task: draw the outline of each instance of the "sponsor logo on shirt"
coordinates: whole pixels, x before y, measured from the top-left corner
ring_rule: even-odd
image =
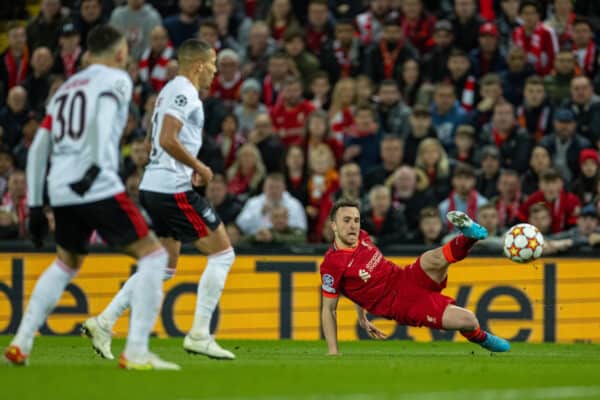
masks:
[[[360,269],[359,272],[359,276],[365,283],[371,278],[371,274],[367,271],[364,269]]]
[[[336,291],[333,287],[334,283],[334,279],[332,275],[328,274],[324,274],[322,277],[322,289],[326,292],[334,294],[336,293]]]

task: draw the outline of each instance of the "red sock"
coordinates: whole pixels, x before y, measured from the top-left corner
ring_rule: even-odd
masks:
[[[455,263],[462,260],[466,257],[473,246],[477,241],[477,239],[468,238],[461,234],[460,234],[442,247],[442,249],[444,256],[449,263]]]
[[[484,342],[487,337],[487,333],[478,327],[476,330],[470,331],[460,331],[461,335],[471,342],[478,343]]]

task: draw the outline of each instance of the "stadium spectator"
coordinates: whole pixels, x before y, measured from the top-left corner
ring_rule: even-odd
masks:
[[[520,16],[524,25],[514,28],[512,35],[512,39],[514,44],[524,49],[527,55],[527,61],[534,67],[537,74],[542,76],[546,76],[551,72],[554,64],[554,60],[559,49],[556,35],[553,29],[545,25],[541,21],[541,15],[537,0],[525,0],[520,3],[519,10]]]
[[[222,130],[217,137],[216,141],[221,150],[225,164],[226,170],[235,162],[238,151],[245,142],[246,138],[239,130],[239,126],[237,118],[234,114],[227,114],[221,123]]]
[[[444,233],[444,226],[438,210],[436,207],[424,207],[419,214],[419,226],[413,241],[417,244],[421,244],[429,246],[440,244]]]
[[[396,80],[398,84],[403,102],[410,107],[414,106],[418,103],[425,103],[424,97],[429,95],[432,87],[429,83],[424,83],[419,64],[415,59],[408,59],[402,64],[401,75]]]
[[[478,46],[478,37],[480,26],[485,22],[483,18],[477,14],[477,10],[475,0],[454,0],[454,13],[450,19],[453,29],[455,41],[455,45],[467,53]]]
[[[296,144],[303,145],[305,140],[304,133],[304,124],[307,118],[315,109],[311,103],[302,96],[302,85],[299,78],[288,78],[284,84],[281,97],[282,101],[275,105],[271,111],[271,116],[274,128],[280,137],[285,146]]]
[[[284,166],[286,185],[290,194],[297,199],[304,205],[308,204],[308,174],[305,153],[300,146],[293,145],[289,147],[285,153]]]
[[[484,239],[477,242],[474,248],[483,249],[487,251],[493,251],[498,253],[502,251],[504,244],[504,239],[502,235],[503,231],[498,224],[498,212],[492,203],[486,203],[479,208],[477,215],[477,222],[487,230],[488,236]],[[458,236],[461,232],[453,231],[442,238],[442,243],[447,243]]]
[[[532,205],[529,211],[529,217],[527,221],[530,224],[536,226],[543,235],[547,235],[551,234],[552,220],[551,212],[548,208],[545,203],[537,203]]]
[[[480,78],[484,75],[490,73],[499,73],[507,69],[507,67],[504,54],[500,50],[499,42],[500,34],[494,23],[486,22],[479,28],[479,44],[478,48],[472,50],[469,54],[472,70],[471,70],[475,77]]]
[[[478,130],[482,129],[485,125],[489,123],[493,115],[494,108],[499,102],[503,100],[503,92],[501,78],[496,74],[491,73],[484,76],[481,80],[479,86],[479,92],[480,98],[471,116],[471,122],[475,127]]]
[[[595,246],[600,244],[600,233],[598,232],[599,222],[598,212],[594,206],[590,204],[582,208],[580,215],[577,218],[577,222],[576,226],[564,231],[547,236],[544,246],[544,254],[549,255],[568,250],[580,248],[584,246]]]
[[[498,224],[500,228],[505,229],[509,228],[518,222],[518,214],[520,205],[524,202],[525,198],[521,191],[521,185],[520,178],[517,172],[513,170],[503,170],[499,177],[497,186],[498,194],[497,196],[490,199],[490,203],[494,205],[498,216]]]
[[[400,7],[401,13],[400,20],[400,24],[403,32],[403,36],[418,50],[420,54],[424,54],[428,52],[432,46],[432,35],[436,21],[435,17],[431,15],[424,9],[422,0],[403,0]]]
[[[362,44],[368,46],[375,43],[378,43],[383,34],[383,24],[388,18],[392,20],[394,16],[390,9],[390,2],[387,0],[372,0],[369,4],[369,9],[356,16],[356,25],[358,28],[358,34]]]
[[[239,130],[244,137],[247,137],[255,128],[255,122],[258,115],[266,113],[267,109],[265,105],[260,102],[261,92],[261,85],[256,79],[248,78],[242,84],[240,89],[241,101],[235,106],[234,113],[239,123]]]
[[[475,145],[475,129],[470,125],[459,125],[457,128],[453,147],[448,154],[450,158],[456,162],[461,162],[474,166],[478,163]]]
[[[306,140],[306,147],[307,159],[310,159],[311,152],[318,146],[325,144],[333,153],[336,163],[339,164],[341,160],[344,151],[343,142],[340,142],[332,137],[329,126],[329,121],[327,113],[321,110],[317,110],[310,114],[306,122],[306,130],[305,134]]]
[[[533,144],[527,131],[517,125],[512,104],[505,102],[500,102],[495,105],[491,123],[483,129],[480,143],[495,145],[498,149],[500,153],[503,167],[513,169],[519,172],[524,172],[527,168],[528,160]]]
[[[123,168],[121,175],[123,180],[132,175],[137,175],[141,177],[143,174],[145,167],[149,161],[149,151],[144,137],[136,137],[131,142],[129,155],[124,159]]]
[[[247,143],[240,147],[235,162],[227,169],[228,187],[228,191],[244,200],[254,195],[259,191],[260,185],[263,181],[266,174],[266,170],[263,163],[261,155],[256,146],[250,143]]]
[[[403,162],[404,147],[404,143],[401,137],[397,135],[385,135],[380,142],[380,151],[381,163],[368,171],[366,171],[364,178],[364,187],[365,191],[370,191],[371,188],[376,185],[383,185],[386,181]]]
[[[25,122],[24,123],[22,129],[22,136],[20,141],[13,150],[13,153],[15,157],[15,163],[18,169],[25,170],[27,163],[27,157],[29,149],[30,148],[36,133],[43,118],[43,114],[38,114],[32,111],[30,111]]]
[[[278,103],[280,102],[279,98],[283,88],[286,79],[294,77],[298,77],[298,72],[294,63],[286,53],[282,52],[275,52],[269,59],[268,63],[267,74],[263,81],[262,95],[264,104],[271,109]]]
[[[381,139],[383,134],[376,118],[374,109],[369,106],[361,106],[356,109],[354,120],[356,122],[344,139],[345,147],[343,158],[344,162],[354,161],[359,163],[362,171],[368,171],[378,163],[380,155],[379,152]]]
[[[0,104],[3,104],[8,93],[14,86],[23,84],[29,73],[30,51],[27,45],[27,38],[25,28],[15,24],[8,24],[8,49],[1,54],[0,70],[1,98]]]
[[[155,8],[150,4],[145,4],[145,0],[127,0],[127,4],[118,7],[114,9],[111,15],[109,23],[116,28],[122,31],[126,37],[129,47],[130,54],[136,61],[139,60],[143,52],[149,45],[149,39],[151,31],[157,26],[161,24],[161,17]]]
[[[221,99],[229,110],[233,111],[235,104],[239,101],[241,93],[241,88],[243,81],[242,75],[240,69],[240,62],[238,54],[234,51],[230,49],[225,49],[220,51],[217,57],[217,63],[218,71],[213,80],[210,90],[211,97],[215,97]]]
[[[530,76],[536,74],[532,66],[526,62],[526,53],[521,47],[513,46],[508,50],[507,57],[507,65],[508,67],[506,71],[501,72],[500,76],[502,81],[503,91],[504,98],[512,104],[518,106],[522,104],[523,100],[523,92],[526,79]]]
[[[436,85],[434,93],[433,103],[431,107],[432,124],[436,129],[438,137],[444,148],[449,149],[453,147],[454,143],[454,135],[457,126],[467,122],[467,114],[458,101],[457,101],[454,87],[452,84],[443,82]]]
[[[319,62],[316,57],[307,50],[305,46],[305,33],[299,29],[297,30],[287,29],[284,35],[283,44],[284,51],[288,54],[295,64],[300,76],[304,88],[308,88],[313,75],[319,70]]]
[[[339,175],[335,167],[335,159],[330,147],[323,143],[321,143],[314,148],[309,154],[308,159],[308,166],[309,176],[307,184],[308,202],[305,208],[307,216],[309,220],[309,242],[321,242],[323,229],[329,217],[328,213],[321,214],[321,205],[324,200],[332,196],[339,188]]]
[[[454,86],[455,93],[463,109],[468,112],[472,111],[474,107],[476,93],[477,91],[477,81],[475,76],[471,75],[471,65],[468,57],[465,52],[459,49],[455,49],[451,51],[447,62],[448,74],[446,81],[450,83]]]
[[[544,83],[549,97],[552,104],[556,106],[560,105],[561,102],[569,97],[571,88],[571,83],[578,74],[577,71],[576,57],[570,49],[564,49],[559,52],[555,60],[554,69],[553,73],[544,78]]]
[[[415,165],[415,161],[419,144],[426,138],[437,138],[437,133],[432,124],[431,114],[428,107],[417,104],[412,109],[408,123],[404,128],[402,134],[404,141],[404,162],[409,165]]]
[[[15,163],[14,156],[10,149],[3,144],[0,148],[0,196],[3,196],[5,194],[7,187],[8,179],[12,173],[15,169]]]
[[[501,158],[500,153],[497,147],[493,145],[488,145],[481,148],[480,159],[481,168],[477,172],[477,178],[476,189],[481,195],[489,199],[497,195],[498,193],[497,183],[501,172]]]
[[[390,188],[382,185],[376,185],[369,191],[368,200],[368,205],[362,213],[363,217],[361,222],[361,226],[371,237],[375,243],[381,246],[402,244],[407,238],[406,226],[403,214],[393,207]]]
[[[150,95],[152,91],[152,88],[149,83],[142,80],[140,76],[139,67],[137,62],[130,57],[126,67],[133,84],[132,103],[134,103],[138,108],[143,109],[145,105],[147,99]]]
[[[53,73],[62,75],[68,78],[77,72],[81,64],[81,58],[83,54],[83,51],[80,45],[80,36],[73,23],[69,22],[62,26],[59,32],[59,50],[57,51],[52,70]]]
[[[403,128],[407,124],[411,109],[404,103],[396,81],[392,80],[383,80],[379,86],[377,94],[376,110],[378,114],[378,119],[381,123],[381,127],[384,133],[399,135]]]
[[[581,202],[577,196],[572,193],[568,192],[563,188],[564,184],[562,175],[556,169],[548,169],[541,174],[539,184],[540,190],[531,194],[521,206],[519,212],[519,220],[524,222],[528,220],[530,207],[537,203],[544,203],[551,213],[551,233],[557,233],[567,229],[576,224]]]
[[[433,32],[433,46],[428,54],[425,55],[423,63],[423,69],[422,73],[426,79],[433,83],[437,83],[445,79],[448,74],[447,67],[448,58],[453,47],[454,41],[454,35],[452,25],[448,20],[441,20],[436,22]]]
[[[355,78],[356,84],[356,105],[371,105],[373,101],[374,91],[375,93],[375,87],[372,79],[368,75],[362,74]]]
[[[594,32],[590,21],[584,17],[582,18],[576,18],[573,22],[572,30],[573,42],[573,49],[579,69],[591,79],[592,79],[598,70],[598,51],[594,39]]]
[[[540,141],[540,145],[546,147],[551,155],[554,166],[561,171],[564,179],[569,183],[578,176],[580,172],[579,155],[582,150],[592,146],[589,140],[577,133],[577,128],[573,111],[567,108],[561,108],[556,111],[554,119],[554,130],[552,134],[546,136]]]
[[[181,11],[177,14],[166,16],[163,21],[163,25],[168,32],[168,35],[172,42],[174,48],[178,48],[185,40],[195,37],[199,29],[200,23],[199,13],[201,5],[201,0],[179,0],[178,4]]]
[[[589,204],[597,194],[597,183],[600,177],[600,158],[596,150],[588,148],[580,151],[579,155],[580,173],[578,177],[574,180],[570,186],[572,191],[582,202],[582,204]]]
[[[149,47],[143,50],[139,63],[139,73],[141,80],[149,83],[154,91],[159,92],[168,81],[167,70],[167,66],[169,62],[174,56],[174,50],[169,39],[167,30],[162,26],[155,26],[150,33]]]
[[[522,105],[517,108],[517,122],[520,127],[526,129],[530,135],[537,142],[550,132],[552,128],[553,111],[545,92],[544,81],[538,76],[531,76],[526,81],[524,91],[524,101]]]
[[[241,50],[240,58],[242,66],[241,68],[243,76],[248,77],[253,77],[261,81],[264,79],[267,74],[269,59],[275,50],[275,43],[269,34],[269,29],[264,21],[255,21],[249,29],[247,44],[245,48]]]
[[[131,149],[131,145],[134,139],[138,138],[142,138],[146,135],[143,130],[139,128],[140,122],[140,111],[135,105],[130,103],[128,113],[128,119],[121,137],[120,144],[121,157],[126,157],[130,155]]]
[[[39,47],[47,47],[53,50],[57,50],[59,34],[61,26],[67,22],[67,18],[62,14],[61,5],[61,0],[42,0],[39,14],[36,18],[29,21],[26,28],[27,34],[27,41],[29,49],[32,51]]]
[[[125,190],[127,194],[132,201],[135,205],[140,211],[145,221],[151,226],[152,222],[150,217],[148,213],[140,203],[139,192],[139,188],[141,180],[141,175],[134,173],[125,178]]]
[[[450,176],[451,178],[450,163],[447,154],[440,142],[434,138],[425,138],[418,146],[415,166],[425,173],[427,178],[428,186],[434,190],[434,195],[438,202],[447,197],[450,192]]]
[[[9,91],[8,95],[6,105],[0,109],[0,126],[3,128],[2,143],[6,145],[12,150],[18,144],[22,137],[21,131],[23,126],[27,119],[28,114],[27,103],[27,99],[28,95],[26,90],[21,86],[15,86]]]
[[[291,227],[289,224],[289,214],[288,209],[280,205],[275,205],[270,213],[270,218],[271,228],[261,228],[255,234],[246,235],[241,238],[240,245],[247,244],[255,245],[259,244],[282,245],[289,245],[306,243],[306,232],[298,227]]]
[[[283,164],[283,160],[284,148],[277,134],[274,132],[272,123],[269,114],[265,112],[258,114],[255,120],[255,129],[248,134],[248,142],[253,143],[258,149],[262,157],[266,170],[270,172],[278,172],[282,170]]]
[[[326,44],[319,58],[323,69],[328,72],[329,76],[333,82],[337,82],[341,78],[345,78],[357,75],[363,71],[362,66],[365,55],[365,49],[359,38],[355,36],[355,30],[351,20],[346,19],[336,20],[335,27],[335,39]]]
[[[371,49],[366,61],[366,71],[371,79],[377,84],[386,79],[391,79],[400,74],[401,67],[405,60],[409,58],[418,59],[418,53],[415,49],[403,36],[401,28],[394,20],[387,20],[384,24],[382,37]]]
[[[282,206],[288,210],[288,226],[294,228],[298,228],[305,232],[307,229],[307,222],[304,208],[300,202],[286,191],[285,178],[280,173],[271,173],[266,177],[263,187],[263,193],[249,199],[245,204],[241,212],[236,219],[236,224],[244,234],[256,234],[260,229],[272,227],[271,216],[272,210],[277,206]]]
[[[600,134],[600,97],[593,92],[593,88],[590,80],[585,76],[577,76],[572,79],[570,89],[571,94],[570,99],[563,101],[563,106],[570,108],[575,114],[577,125],[577,132],[592,142],[596,147]]]
[[[219,35],[219,27],[215,20],[211,18],[207,18],[202,20],[199,30],[197,35],[198,39],[202,40],[210,44],[213,48],[217,54],[221,51],[225,49],[231,49],[237,52],[238,51],[237,46],[237,42],[234,42],[229,36],[222,38]]]
[[[220,174],[216,174],[213,178],[206,186],[205,194],[206,198],[215,209],[220,218],[226,226],[235,222],[235,220],[241,211],[243,204],[237,196],[233,195],[227,191],[227,183],[224,176]]]
[[[539,178],[544,171],[552,167],[552,158],[547,148],[537,145],[532,150],[529,161],[529,169],[523,174],[521,180],[524,195],[529,195],[538,190]]]
[[[343,145],[344,138],[350,131],[355,122],[354,115],[356,111],[357,97],[357,81],[353,78],[341,78],[336,84],[333,90],[331,104],[329,110],[329,115],[331,128],[332,138]]]
[[[53,63],[52,52],[46,47],[39,47],[32,53],[31,66],[31,71],[27,78],[23,83],[23,86],[29,95],[29,104],[32,109],[36,111],[44,112],[50,89],[50,76]]]
[[[311,102],[316,109],[324,110],[328,110],[330,106],[331,100],[331,84],[329,79],[329,75],[324,70],[320,70],[315,73],[312,76],[309,89]]]
[[[199,91],[200,98],[203,103],[205,119],[204,130],[209,136],[214,137],[217,135],[220,130],[220,123],[224,116],[230,112],[221,99],[210,96],[209,88],[201,88]]]
[[[446,215],[448,211],[461,211],[476,219],[479,207],[488,202],[488,200],[475,190],[476,178],[475,173],[471,167],[465,164],[458,164],[454,170],[451,181],[452,187],[452,191],[447,199],[441,202],[438,207],[441,215]],[[449,230],[453,229],[450,223],[448,226]]]
[[[495,24],[499,31],[500,35],[500,49],[505,52],[509,49],[512,39],[512,31],[520,25],[519,10],[519,6],[520,0],[500,0],[500,6],[501,10],[496,19]]]
[[[319,56],[325,44],[329,42],[333,37],[333,25],[329,18],[328,0],[311,0],[308,5],[308,11],[307,16],[308,22],[306,32],[306,48],[312,53],[317,56]]]
[[[2,198],[0,209],[9,215],[12,220],[13,225],[16,229],[17,237],[23,240],[27,235],[27,223],[29,212],[26,195],[27,195],[26,176],[24,171],[20,170],[16,170],[9,176],[7,187],[7,191]]]
[[[570,47],[572,43],[574,23],[576,16],[573,10],[573,2],[570,0],[554,0],[553,14],[545,20],[544,24],[553,29],[557,37],[559,48]]]
[[[292,5],[290,0],[273,0],[267,17],[266,22],[270,30],[272,37],[280,44],[286,30],[287,29],[296,29],[300,28],[298,20],[293,12]]]
[[[211,5],[212,16],[218,27],[218,31],[220,40],[231,43],[232,49],[238,52],[247,45],[248,33],[252,24],[251,20],[241,14],[236,12],[234,0],[212,0]]]
[[[79,4],[79,12],[74,14],[72,18],[76,29],[80,35],[81,41],[81,46],[84,52],[87,48],[87,38],[88,34],[95,26],[106,23],[107,17],[106,19],[102,12],[102,0],[82,0]]]

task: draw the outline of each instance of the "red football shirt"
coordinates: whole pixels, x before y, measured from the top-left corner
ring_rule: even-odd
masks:
[[[302,100],[296,107],[288,108],[281,102],[275,105],[271,112],[271,117],[274,128],[278,133],[283,143],[286,147],[292,145],[303,145],[304,141],[305,122],[307,118],[315,109],[314,105],[309,100]]]
[[[396,282],[401,273],[400,268],[390,261],[384,258],[381,252],[371,241],[369,236],[365,231],[361,230],[357,247],[353,249],[337,249],[334,245],[328,250],[320,267],[322,283],[322,292],[325,297],[336,297],[342,294],[372,314],[387,318],[394,318],[391,308],[394,297],[391,288]]]

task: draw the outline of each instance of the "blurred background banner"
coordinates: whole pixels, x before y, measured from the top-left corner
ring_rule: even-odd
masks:
[[[445,294],[455,297],[458,304],[474,311],[485,329],[512,340],[534,342],[600,342],[600,260],[569,258],[545,259],[534,264],[518,265],[499,258],[472,257],[450,268],[449,282]],[[239,255],[228,278],[219,308],[213,317],[212,328],[217,337],[236,339],[297,339],[313,340],[321,338],[320,319],[320,280],[318,270],[321,256]],[[78,327],[87,317],[101,311],[135,268],[134,261],[128,257],[110,254],[90,254],[81,271],[64,294],[58,306],[41,330],[42,334],[78,334]],[[11,334],[15,332],[37,278],[55,256],[48,253],[0,253],[0,334]],[[162,310],[154,330],[159,337],[182,336],[191,326],[196,296],[197,281],[207,262],[204,256],[181,255],[176,276],[166,283]],[[395,339],[406,339],[418,341],[445,340],[465,340],[452,332],[398,326],[392,321],[381,320],[377,323]],[[368,339],[358,327],[354,306],[343,298],[338,311],[340,340]],[[124,336],[128,325],[128,312],[117,323],[115,331],[116,336]],[[415,256],[390,257],[399,267],[412,263]]]

